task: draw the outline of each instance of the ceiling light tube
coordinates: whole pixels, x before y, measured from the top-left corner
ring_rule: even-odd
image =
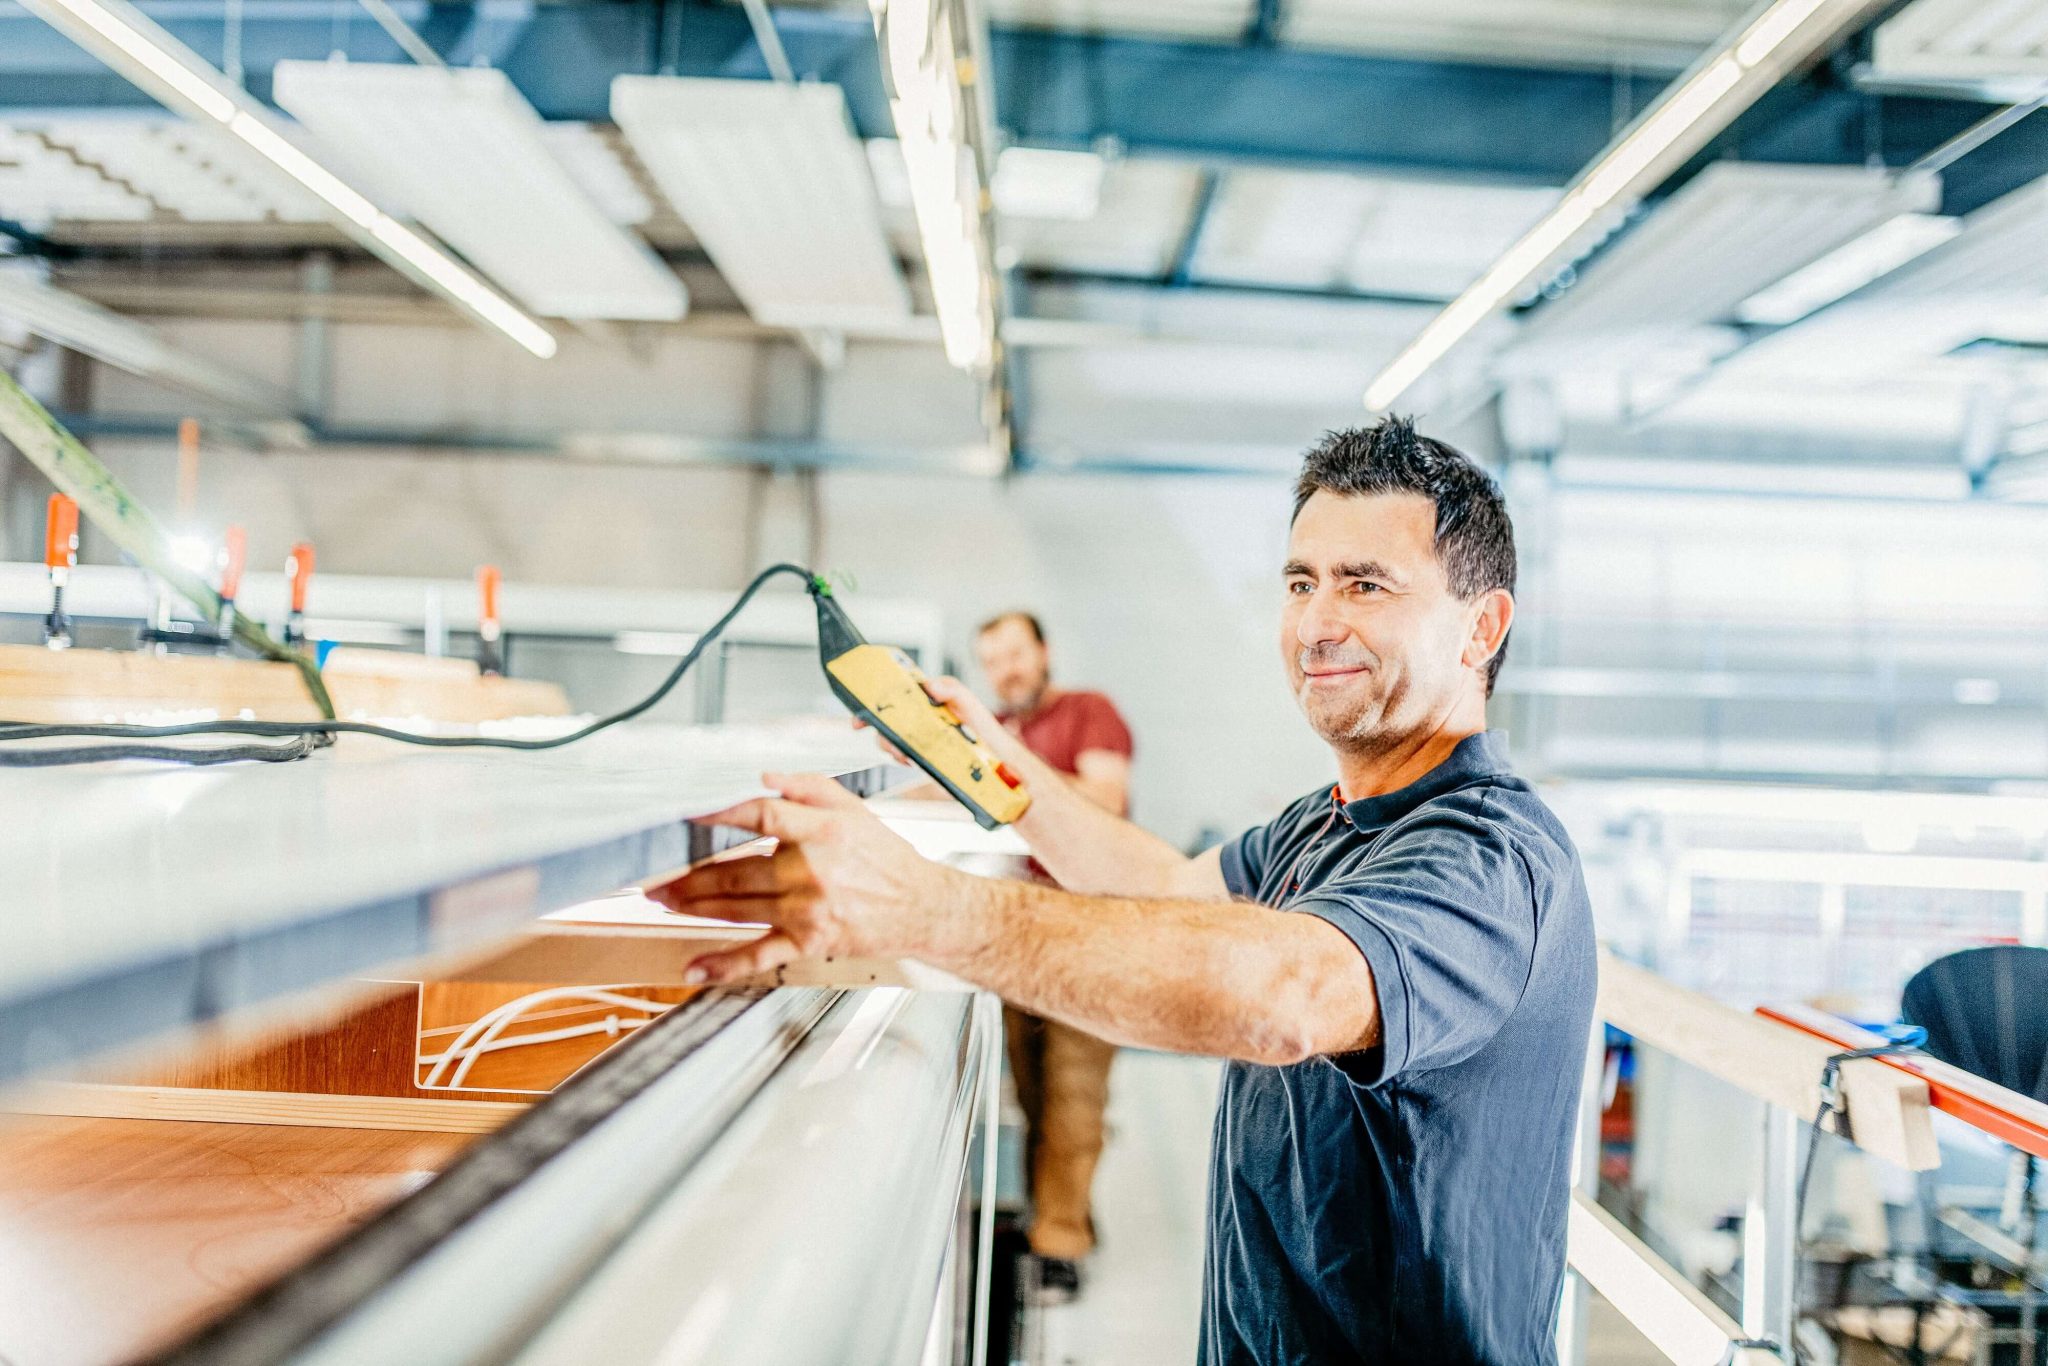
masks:
[[[1896,215],[1813,262],[1753,294],[1736,308],[1736,319],[1749,324],[1787,326],[1877,280],[1959,234],[1962,224],[1959,218],[1908,211]]]
[[[875,10],[892,115],[907,171],[911,198],[948,362],[959,368],[986,374],[993,364],[996,331],[994,266],[984,219],[989,199],[967,125],[977,114],[968,108],[958,74],[962,59],[948,9],[938,0],[887,0]]]
[[[450,300],[471,317],[510,338],[539,359],[553,357],[558,345],[552,333],[449,253],[384,212],[298,146],[259,103],[125,0],[22,0],[25,6],[171,109],[218,125],[270,164],[319,198],[345,233],[416,282]]]
[[[1579,176],[1558,203],[1469,288],[1430,321],[1367,385],[1364,401],[1368,410],[1385,411],[1464,337],[1526,287],[1595,220],[1627,208],[1728,125],[1788,69],[1874,7],[1880,0],[1775,0],[1733,38],[1671,87]]]

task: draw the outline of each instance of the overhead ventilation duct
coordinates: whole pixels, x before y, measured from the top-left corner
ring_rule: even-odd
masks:
[[[1713,163],[1589,265],[1570,291],[1536,310],[1523,334],[1527,339],[1582,338],[1589,334],[1693,326],[1731,319],[1751,297],[1898,216],[1937,209],[1941,182],[1931,174],[1900,175],[1878,168],[1721,162]]]
[[[550,150],[543,121],[500,71],[336,62],[282,61],[275,68],[276,101],[353,169],[358,180],[390,211],[423,223],[533,310],[545,316],[592,320],[674,320],[684,315],[688,298],[680,281],[639,238],[613,222]]]
[[[2039,0],[1916,0],[1877,28],[1873,40],[1869,76],[1890,85],[1939,87],[1955,94],[2004,103],[2024,102],[2048,91],[2048,7]]]
[[[909,296],[886,238],[864,149],[853,132],[839,86],[721,79],[621,76],[612,85],[612,115],[661,191],[690,228],[752,316],[768,326],[852,330],[905,321],[910,315]]]

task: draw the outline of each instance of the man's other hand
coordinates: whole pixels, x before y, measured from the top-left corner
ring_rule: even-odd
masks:
[[[755,799],[702,819],[706,823],[739,828],[777,839],[772,855],[707,862],[647,895],[674,911],[735,922],[767,923],[767,935],[744,946],[698,958],[684,975],[687,982],[717,984],[760,974],[797,960],[915,953],[935,915],[943,914],[951,871],[922,857],[836,781],[819,775],[765,775],[762,782],[781,796]]]
[[[1015,766],[1028,753],[1020,739],[1002,725],[991,709],[962,682],[950,676],[925,679],[923,688],[933,701],[949,708],[973,735],[994,750],[998,758]],[[896,763],[910,765],[912,761],[884,738],[877,734],[877,743]],[[869,729],[868,723],[856,717],[853,721],[854,729]]]

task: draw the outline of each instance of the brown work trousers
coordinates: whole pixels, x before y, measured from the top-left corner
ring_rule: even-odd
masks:
[[[1093,1248],[1094,1234],[1090,1209],[1091,1186],[1104,1141],[1104,1115],[1115,1046],[1066,1025],[1004,1007],[1009,1059],[1027,1126],[1025,1169],[1033,1208],[1028,1240],[1033,1253],[1048,1258],[1079,1259]]]

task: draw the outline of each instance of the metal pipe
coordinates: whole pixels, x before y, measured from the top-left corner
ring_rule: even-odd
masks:
[[[772,78],[780,83],[793,83],[796,78],[765,0],[741,0],[765,64]]]
[[[396,12],[386,0],[359,0],[363,7],[375,21],[417,64],[445,69],[446,64],[440,55],[414,30]]]

